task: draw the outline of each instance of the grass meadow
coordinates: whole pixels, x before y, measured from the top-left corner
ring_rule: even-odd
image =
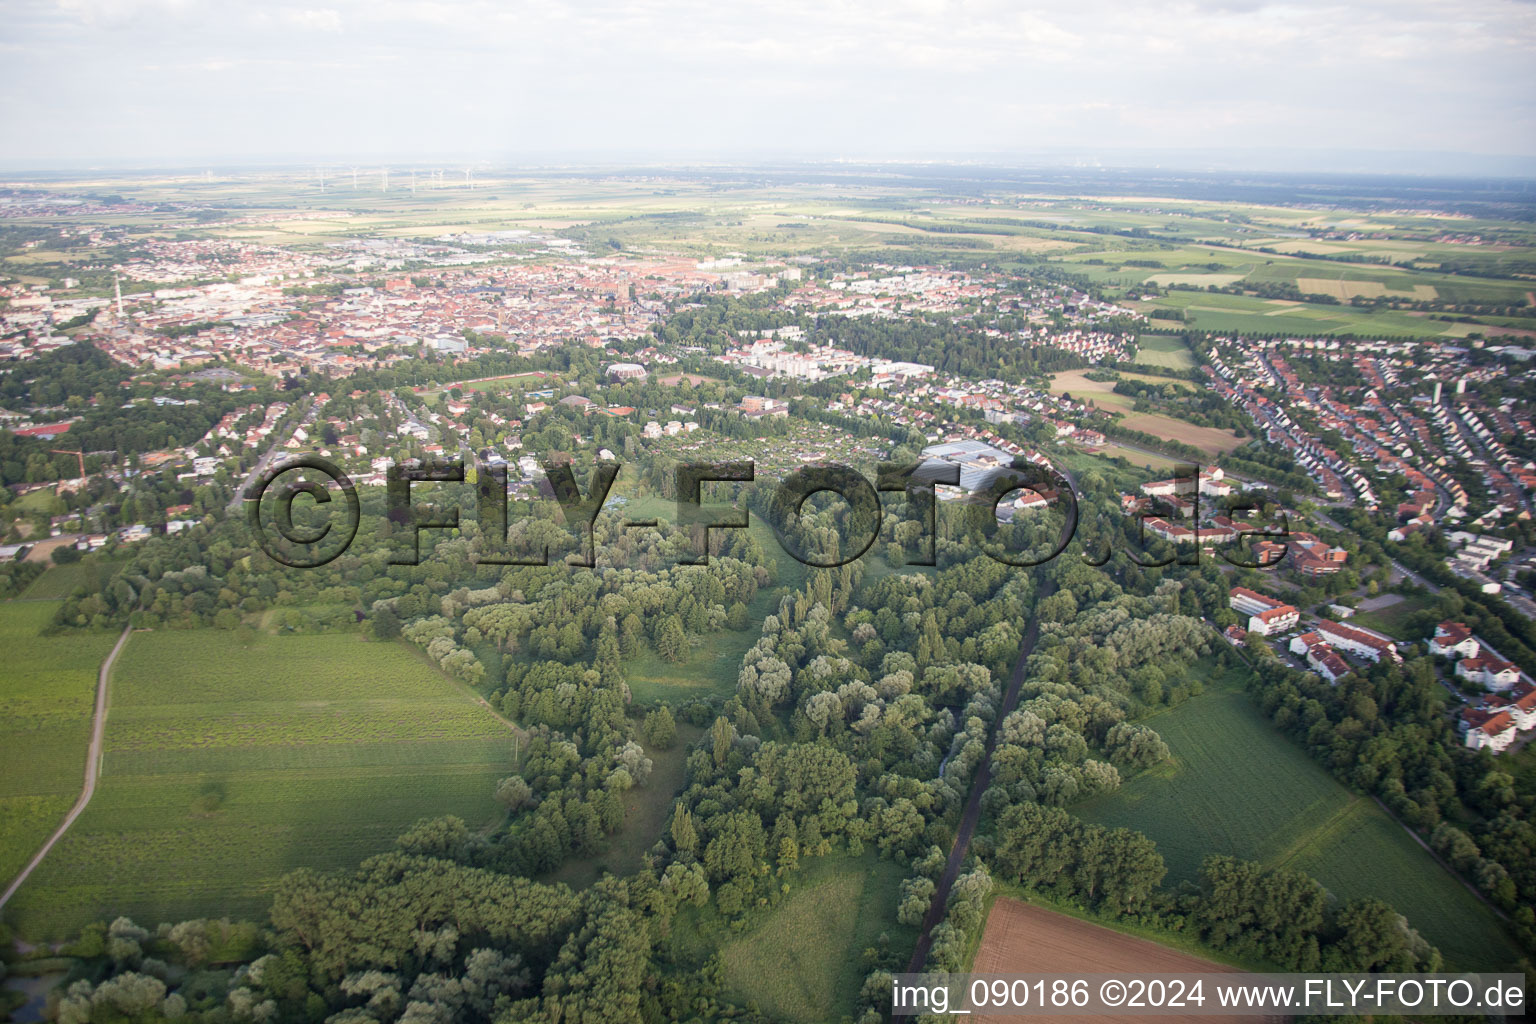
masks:
[[[119,634],[115,631],[76,633],[55,638],[38,635],[52,620],[58,606],[55,602],[29,601],[0,603],[0,645],[8,653],[0,666],[0,886],[8,884],[62,820],[82,789],[98,670]]]
[[[646,747],[646,755],[653,760],[653,770],[645,786],[634,788],[624,794],[625,816],[620,830],[611,837],[608,849],[600,854],[568,860],[544,880],[563,883],[582,889],[598,880],[605,871],[620,875],[630,874],[640,867],[643,855],[661,838],[670,824],[676,797],[685,785],[687,753],[705,732],[704,727],[678,722],[675,745],[665,751]]]
[[[1514,963],[1517,954],[1494,915],[1368,798],[1350,792],[1269,723],[1242,690],[1237,671],[1210,681],[1204,694],[1145,720],[1170,746],[1175,760],[1129,779],[1118,792],[1075,808],[1082,817],[1105,825],[1132,828],[1155,840],[1169,867],[1169,883],[1195,878],[1204,856],[1217,852],[1311,873],[1340,900],[1373,895],[1393,905],[1459,969],[1502,967]]]
[[[341,868],[389,847],[394,837],[421,817],[456,814],[478,829],[500,818],[493,785],[513,768],[512,734],[461,685],[448,680],[402,644],[367,643],[355,634],[280,637],[199,630],[134,633],[114,669],[102,780],[90,807],[13,900],[9,918],[25,936],[59,937],[102,915],[124,913],[150,925],[197,916],[262,916],[277,877],[297,867]]]
[[[685,702],[691,698],[727,695],[734,692],[743,654],[760,638],[763,618],[777,610],[782,595],[802,587],[809,570],[783,550],[770,527],[755,513],[750,519],[749,529],[776,568],[777,583],[760,590],[748,607],[748,626],[740,631],[726,629],[710,635],[681,662],[668,662],[649,648],[624,662],[626,675],[634,701],[644,704],[659,702]],[[676,503],[669,500],[653,497],[630,498],[619,513],[633,520],[653,518],[669,522],[676,519]]]
[[[684,910],[675,921],[671,944],[680,964],[702,963],[718,946],[727,994],[773,1019],[814,1023],[851,1016],[865,972],[861,962],[862,950],[876,945],[884,932],[894,949],[907,953],[915,940],[915,929],[899,924],[895,917],[899,883],[906,873],[898,864],[866,854],[860,857],[832,856],[801,862],[801,870],[792,877],[791,891],[778,905],[751,913],[744,930],[733,931],[712,907]]]
[[[1425,595],[1414,595],[1377,609],[1366,611],[1358,611],[1348,619],[1348,623],[1381,632],[1398,640],[1411,643],[1422,642],[1426,638],[1407,635],[1407,620],[1434,604],[1434,599]]]
[[[1193,354],[1181,339],[1173,337],[1154,335],[1144,335],[1137,339],[1137,357],[1135,362],[1143,364],[1181,370],[1193,369],[1196,364]]]

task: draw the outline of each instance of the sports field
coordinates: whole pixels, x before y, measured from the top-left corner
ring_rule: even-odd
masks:
[[[0,665],[0,889],[7,885],[58,825],[81,792],[98,669],[118,636],[117,631],[83,632],[45,639],[38,632],[51,622],[58,606],[55,602],[29,601],[0,603],[0,645],[7,653]]]
[[[1350,792],[1269,723],[1242,690],[1239,672],[1210,681],[1204,694],[1144,721],[1162,736],[1174,754],[1174,762],[1132,777],[1116,794],[1078,806],[1080,816],[1105,825],[1129,827],[1154,839],[1169,868],[1168,885],[1196,877],[1202,859],[1210,853],[1227,854],[1311,873],[1339,899],[1372,895],[1393,905],[1459,969],[1502,967],[1515,961],[1515,951],[1493,914],[1370,800]]]
[[[354,635],[251,637],[215,630],[135,632],[114,669],[102,780],[86,812],[17,895],[6,913],[24,936],[59,937],[104,914],[124,913],[150,925],[197,916],[258,917],[266,911],[270,887],[281,874],[300,866],[337,868],[388,848],[394,838],[421,817],[455,814],[479,828],[500,816],[493,795],[495,780],[511,772],[514,739],[509,726],[483,708],[468,690],[444,677],[403,644],[369,643]],[[95,651],[79,656],[91,672],[99,658]]]
[[[971,969],[976,974],[1008,975],[1029,973],[1074,975],[1088,973],[1129,975],[1138,974],[1224,973],[1235,970],[1158,943],[1011,898],[1000,897],[992,904]],[[1159,1021],[1240,1021],[1246,1018],[1168,1014],[1158,1017]],[[1140,1021],[1146,1017],[1128,1015],[1095,1015],[1094,1020],[1113,1022]],[[1016,1021],[1016,1016],[995,1016],[979,1013],[972,1018],[975,1022]]]

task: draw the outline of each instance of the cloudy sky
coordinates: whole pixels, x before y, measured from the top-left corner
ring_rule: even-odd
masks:
[[[774,0],[637,0],[493,0],[0,0],[0,167],[41,167],[114,162],[167,165],[246,161],[469,158],[534,162],[567,159],[931,158],[999,157],[1023,161],[1058,153],[1104,160],[1136,152],[1290,152],[1324,170],[1346,150],[1454,153],[1475,171],[1474,153],[1536,156],[1536,4],[1528,0],[1367,0],[1352,3],[1246,0],[1048,0]]]

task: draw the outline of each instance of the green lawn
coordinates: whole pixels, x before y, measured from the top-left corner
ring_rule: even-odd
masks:
[[[30,491],[16,499],[11,506],[15,514],[20,515],[39,513],[52,512],[58,504],[56,495],[51,487],[41,487]],[[60,506],[59,513],[65,511]]]
[[[1136,343],[1138,351],[1135,363],[1180,369],[1192,369],[1196,364],[1193,355],[1183,341],[1177,338],[1157,335],[1146,335],[1138,338]]]
[[[531,372],[484,380],[479,380],[463,384],[455,385],[465,392],[475,392],[501,390],[513,387],[533,384],[543,386],[547,375],[541,372]],[[553,382],[555,378],[547,378]]]
[[[1423,642],[1425,637],[1407,635],[1406,621],[1415,614],[1433,605],[1436,599],[1427,595],[1415,595],[1373,611],[1358,611],[1347,619],[1347,623],[1378,631],[1403,642],[1414,643]]]
[[[0,879],[7,885],[67,813],[82,788],[98,669],[117,638],[116,632],[87,632],[46,639],[38,633],[51,622],[59,606],[54,602],[0,603],[0,643],[8,653],[0,667]]]
[[[1341,899],[1372,894],[1392,904],[1443,953],[1450,964],[1465,969],[1505,967],[1518,957],[1495,917],[1372,801],[1351,793],[1270,724],[1241,690],[1236,672],[1209,684],[1205,693],[1146,721],[1168,742],[1176,761],[1131,778],[1117,793],[1079,806],[1078,813],[1091,821],[1138,830],[1156,841],[1168,865],[1170,883],[1194,878],[1205,855],[1221,853],[1306,871]]]
[[[703,961],[718,945],[726,991],[735,1000],[756,1007],[772,1019],[809,1022],[833,1021],[852,1013],[866,971],[861,963],[862,950],[876,945],[882,932],[899,953],[910,952],[916,931],[895,920],[899,884],[906,872],[893,862],[866,855],[856,859],[839,856],[803,861],[788,896],[777,906],[752,914],[747,929],[736,937],[710,906],[702,911],[685,910],[674,925],[673,945],[680,962]]]
[[[299,866],[338,868],[388,848],[395,836],[421,817],[456,813],[477,828],[500,818],[493,796],[495,781],[510,772],[513,750],[508,726],[485,710],[462,685],[449,681],[403,644],[367,643],[356,635],[270,636],[199,630],[134,633],[114,669],[102,781],[87,811],[18,894],[7,912],[23,935],[60,937],[90,920],[124,913],[150,924],[196,916],[262,916],[277,877]]]

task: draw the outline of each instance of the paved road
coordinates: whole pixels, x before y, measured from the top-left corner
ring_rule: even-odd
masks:
[[[1014,710],[1018,702],[1025,676],[1026,664],[1038,638],[1039,626],[1038,615],[1033,615],[1022,641],[1020,651],[999,711],[988,738],[984,756],[977,770],[951,851],[925,917],[908,969],[909,974],[923,971],[932,943],[932,931],[946,914],[948,896],[963,864],[981,812],[980,799],[990,785],[992,756],[1003,719]],[[1052,590],[1042,590],[1035,603],[1047,596]]]
[[[85,809],[94,794],[101,763],[105,723],[107,712],[109,676],[114,663],[129,637],[132,627],[127,626],[99,670],[91,739],[89,745],[82,794],[63,821],[18,875],[0,895],[0,909],[5,905]]]
[[[231,502],[227,505],[227,513],[233,515],[241,510],[247,488],[273,463],[281,448],[286,442],[287,438],[278,438],[259,459],[234,492]],[[302,426],[311,423],[317,411],[313,403],[313,399],[307,399],[308,404],[297,425]]]

